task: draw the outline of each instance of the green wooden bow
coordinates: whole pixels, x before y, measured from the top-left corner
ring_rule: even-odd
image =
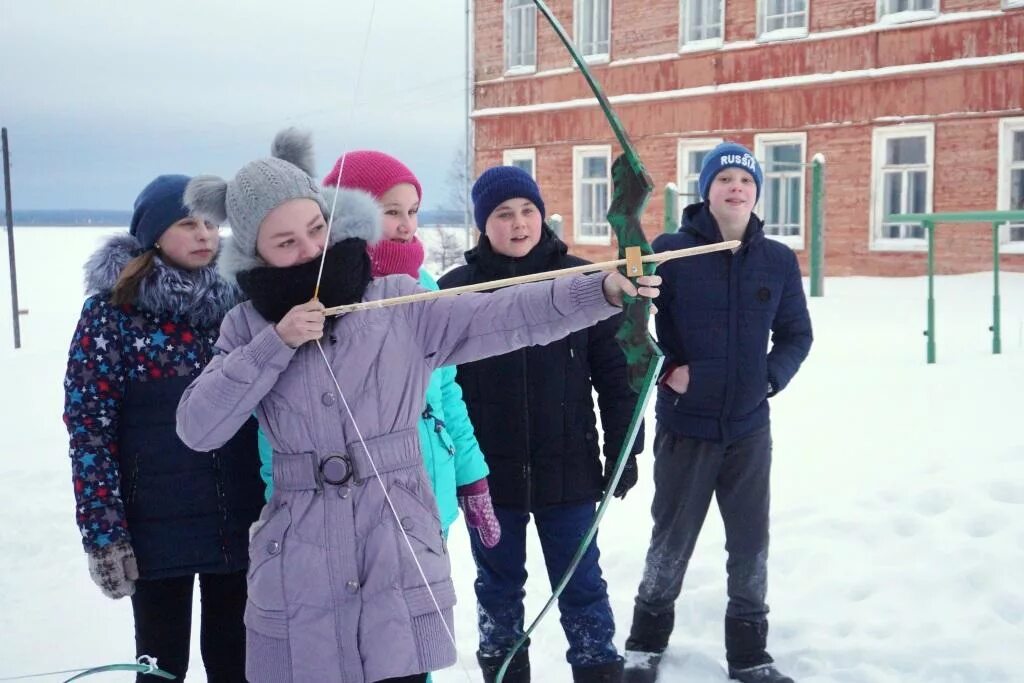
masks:
[[[175,676],[156,667],[155,660],[151,662],[143,662],[141,661],[134,664],[115,664],[98,667],[86,670],[73,677],[66,680],[65,683],[69,683],[73,681],[97,674],[115,671],[126,671],[140,673],[143,675],[149,675],[170,680],[175,680]]]
[[[624,320],[615,337],[626,356],[630,386],[639,396],[612,474],[591,525],[582,539],[569,566],[540,612],[507,655],[496,677],[496,683],[501,683],[514,655],[528,642],[530,636],[564,590],[593,539],[632,450],[647,406],[656,386],[656,381],[665,357],[649,333],[650,299],[635,297],[627,300],[624,307]],[[619,258],[626,258],[629,248],[638,249],[643,256],[654,253],[641,227],[641,217],[653,189],[653,184],[617,115],[582,57],[560,23],[543,0],[534,0],[536,7],[547,20],[579,68],[598,101],[623,151],[612,164],[613,198],[606,217],[617,238]],[[644,264],[641,271],[646,275],[653,274],[656,264]]]

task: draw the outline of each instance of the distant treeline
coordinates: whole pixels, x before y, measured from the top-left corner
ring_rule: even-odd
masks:
[[[15,227],[46,226],[129,226],[132,213],[128,211],[118,210],[14,210],[13,215]],[[419,222],[421,226],[442,225],[462,225],[465,217],[461,211],[441,210],[422,210],[419,214]],[[0,210],[0,228],[6,227],[6,213]]]
[[[18,227],[39,226],[127,226],[130,222],[132,215],[131,211],[111,210],[16,210],[13,213],[14,226]],[[0,223],[6,227],[6,213],[0,210]]]

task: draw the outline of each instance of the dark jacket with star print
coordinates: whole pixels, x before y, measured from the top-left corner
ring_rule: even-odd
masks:
[[[142,282],[135,305],[115,307],[109,301],[111,289],[127,262],[141,250],[134,237],[115,236],[91,257],[86,267],[87,298],[71,343],[65,381],[65,420],[70,436],[70,453],[79,527],[87,553],[122,539],[132,543],[143,580],[191,574],[239,571],[247,566],[247,528],[258,517],[263,501],[254,421],[244,426],[233,439],[216,451],[201,454],[186,447],[177,436],[175,414],[181,394],[211,359],[221,320],[238,299],[237,291],[218,276],[214,265],[191,273],[166,265],[157,256],[153,272]]]
[[[666,353],[666,370],[673,366],[689,365],[690,381],[686,393],[679,395],[663,384],[659,386],[655,411],[659,425],[679,435],[713,441],[729,441],[746,436],[769,423],[768,398],[783,390],[798,371],[812,344],[812,327],[803,290],[799,264],[792,248],[764,236],[762,220],[752,214],[741,246],[736,252],[726,251],[665,262],[657,268],[664,281],[657,302],[656,326],[660,345]],[[652,245],[655,252],[693,247],[723,241],[719,228],[705,202],[686,207],[679,232],[659,236]]]

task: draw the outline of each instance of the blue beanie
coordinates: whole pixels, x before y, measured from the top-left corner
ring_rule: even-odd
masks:
[[[148,184],[137,197],[130,226],[130,234],[136,237],[143,249],[149,249],[153,247],[165,231],[174,223],[190,216],[190,212],[183,204],[183,196],[190,177],[182,175],[161,175]]]
[[[476,180],[471,191],[476,225],[481,232],[485,232],[487,219],[497,206],[510,199],[521,198],[530,200],[540,210],[542,221],[546,216],[544,203],[538,185],[530,175],[520,168],[512,166],[497,166],[487,170]]]
[[[734,142],[723,142],[706,154],[703,160],[698,182],[699,191],[702,199],[707,200],[711,183],[716,175],[727,168],[739,168],[748,172],[753,176],[756,188],[756,197],[760,197],[763,181],[763,172],[761,166],[753,155],[746,147]]]

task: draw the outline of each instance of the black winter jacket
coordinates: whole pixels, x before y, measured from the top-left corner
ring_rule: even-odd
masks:
[[[490,470],[489,485],[494,504],[526,511],[552,505],[597,500],[603,492],[604,480],[592,393],[596,388],[604,436],[604,456],[613,462],[618,457],[637,399],[627,383],[626,360],[614,337],[622,316],[618,315],[548,345],[531,347],[459,366],[457,375],[474,429]],[[580,265],[588,262],[567,254],[568,247],[545,225],[541,241],[527,256],[515,259],[494,253],[485,234],[477,247],[466,253],[467,264],[455,269],[438,280],[442,289]],[[644,438],[642,425],[631,453],[642,451]]]

